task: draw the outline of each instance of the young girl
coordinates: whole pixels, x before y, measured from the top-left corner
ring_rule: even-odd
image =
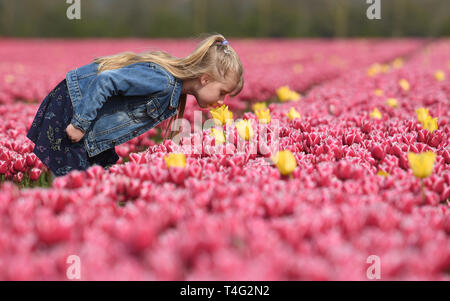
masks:
[[[243,88],[243,66],[238,56],[223,35],[213,34],[202,40],[194,51],[186,57],[178,58],[162,51],[145,52],[140,54],[126,52],[111,56],[95,58],[93,62],[68,72],[65,77],[45,98],[39,108],[27,136],[35,145],[33,152],[51,171],[53,177],[62,176],[73,170],[84,170],[95,164],[108,168],[119,159],[113,148],[147,131],[170,117],[163,139],[174,136],[174,132],[166,136],[174,118],[183,118],[187,94],[193,95],[200,107],[205,108],[223,104],[224,97],[228,94],[235,97]]]

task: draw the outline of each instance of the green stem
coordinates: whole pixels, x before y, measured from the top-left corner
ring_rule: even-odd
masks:
[[[29,178],[27,174],[25,174],[24,179],[24,187],[28,187],[29,185]]]
[[[425,202],[425,198],[424,185],[424,181],[422,177],[421,182],[421,191],[422,201]]]

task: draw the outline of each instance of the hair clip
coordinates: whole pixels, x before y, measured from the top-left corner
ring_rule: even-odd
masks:
[[[219,43],[219,42],[215,45],[220,46],[224,46],[229,45],[229,42],[227,40],[223,40],[223,41]],[[224,51],[223,49],[224,53],[228,54],[232,54],[232,51],[228,49],[224,49]]]

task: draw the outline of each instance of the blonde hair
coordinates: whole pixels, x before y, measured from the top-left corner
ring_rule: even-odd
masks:
[[[166,52],[162,51],[149,51],[137,54],[130,51],[123,52],[112,56],[96,57],[94,62],[99,64],[97,74],[106,70],[117,69],[138,62],[153,62],[163,67],[175,77],[184,80],[197,78],[206,73],[213,77],[216,80],[224,80],[229,72],[238,78],[236,86],[234,90],[230,95],[232,97],[238,95],[242,89],[244,84],[243,75],[243,67],[239,57],[232,47],[228,44],[222,46],[222,41],[226,40],[224,36],[215,32],[214,34],[207,34],[192,53],[185,57],[180,58],[173,56]],[[171,118],[166,128],[163,139],[165,140],[174,118],[179,119],[183,118],[184,111],[186,103],[186,94],[180,96],[178,108],[178,113]],[[172,139],[177,131],[170,131],[169,139]]]

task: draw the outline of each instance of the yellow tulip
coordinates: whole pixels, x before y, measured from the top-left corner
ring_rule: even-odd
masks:
[[[4,76],[4,81],[7,83],[12,83],[15,79],[14,75],[8,74]]]
[[[396,68],[397,69],[402,67],[404,63],[403,59],[401,58],[396,58],[392,63],[392,67]]]
[[[378,176],[382,176],[387,177],[389,176],[389,172],[388,174],[387,172],[383,170],[379,170],[377,173]]]
[[[393,98],[389,98],[386,100],[386,104],[391,107],[396,108],[398,107],[398,103],[397,99]]]
[[[386,64],[382,64],[381,67],[381,71],[384,73],[388,73],[390,70],[390,66]]]
[[[423,124],[425,121],[427,116],[429,116],[429,109],[427,109],[422,107],[417,109],[416,110],[417,120],[421,123]]]
[[[378,96],[382,96],[384,92],[384,91],[380,89],[376,89],[374,92],[375,95]]]
[[[268,109],[264,110],[257,110],[256,113],[257,116],[259,121],[264,124],[266,124],[270,122],[271,118],[270,114],[270,110]]]
[[[376,108],[375,107],[371,113],[370,111],[370,116],[371,118],[380,119],[382,118],[382,115],[380,111]]]
[[[288,175],[292,173],[295,169],[297,167],[297,163],[295,158],[292,153],[288,150],[278,151],[273,157],[272,155],[272,160],[275,164],[282,175]]]
[[[182,153],[171,153],[167,156],[164,156],[165,161],[168,168],[171,167],[185,167],[186,163],[186,159],[184,154]]]
[[[296,119],[296,118],[300,119],[301,117],[300,113],[297,111],[296,111],[294,107],[291,107],[290,111],[286,114],[290,121],[291,120]]]
[[[266,109],[267,107],[267,106],[265,102],[258,102],[252,105],[252,107],[253,111],[255,112],[262,109]]]
[[[289,99],[290,95],[290,90],[288,86],[283,86],[276,90],[277,95],[280,100],[281,101],[285,101]]]
[[[215,109],[211,109],[210,111],[211,115],[214,119],[215,124],[218,125],[223,125],[232,121],[233,121],[233,114],[232,112],[228,110],[228,106],[224,105],[222,105],[222,106]]]
[[[430,176],[433,170],[436,155],[433,151],[428,151],[428,152],[417,154],[410,152],[408,153],[408,157],[409,165],[413,172],[414,176],[415,176],[422,179],[427,177]]]
[[[223,130],[217,129],[212,127],[210,135],[214,137],[215,139],[216,144],[223,144],[225,141],[225,136]]]
[[[297,101],[300,99],[300,95],[294,91],[290,90],[291,89],[287,86],[283,86],[276,90],[276,92],[278,97],[282,102],[287,101]]]
[[[409,82],[405,79],[401,79],[399,82],[400,87],[405,91],[409,91],[410,90],[410,86]]]
[[[241,138],[242,138],[245,140],[250,140],[253,136],[253,130],[250,121],[246,120],[240,120],[236,125],[237,131]]]
[[[440,70],[439,70],[435,72],[434,76],[437,81],[444,81],[445,79],[445,75],[444,71]]]
[[[301,95],[294,91],[291,91],[290,96],[290,100],[293,101],[297,101],[301,99]]]
[[[428,115],[425,119],[425,120],[422,124],[423,128],[429,130],[431,134],[433,131],[438,129],[437,119],[439,118],[435,117],[437,118],[432,118],[432,116]]]
[[[382,66],[380,64],[376,63],[372,65],[371,65],[367,71],[367,75],[372,77],[373,76],[381,72],[382,72]]]

